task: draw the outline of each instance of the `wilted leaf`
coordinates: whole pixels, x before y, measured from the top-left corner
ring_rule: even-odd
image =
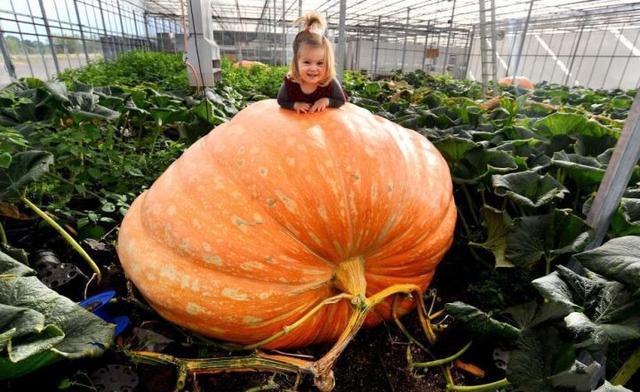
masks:
[[[507,237],[511,230],[511,221],[508,215],[504,212],[489,206],[483,206],[480,211],[488,232],[486,241],[482,243],[469,242],[469,245],[483,248],[492,252],[495,257],[495,268],[506,267],[513,267],[514,265],[509,261],[505,259],[505,252],[507,244]]]

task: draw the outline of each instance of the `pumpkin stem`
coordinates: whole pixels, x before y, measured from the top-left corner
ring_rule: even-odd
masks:
[[[358,256],[346,260],[340,263],[335,270],[333,279],[335,287],[341,291],[356,296],[365,296],[366,292],[365,265],[364,257]]]
[[[332,369],[337,359],[362,326],[370,310],[370,302],[363,296],[353,297],[351,302],[355,306],[346,327],[340,336],[338,340],[326,354],[312,365],[311,369],[314,375],[314,383],[319,390],[323,391],[331,391],[335,385],[335,381]]]

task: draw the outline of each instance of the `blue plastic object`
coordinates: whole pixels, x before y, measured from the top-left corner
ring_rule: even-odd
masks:
[[[130,319],[126,316],[112,316],[109,311],[107,304],[116,294],[114,290],[110,290],[95,295],[80,302],[79,305],[93,313],[105,321],[116,325],[115,332],[116,336],[120,335],[128,326],[130,323]]]

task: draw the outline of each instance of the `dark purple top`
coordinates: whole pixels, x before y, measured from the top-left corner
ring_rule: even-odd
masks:
[[[337,108],[343,105],[348,100],[338,81],[334,79],[326,86],[318,86],[315,91],[310,94],[305,94],[302,90],[300,84],[291,80],[289,76],[285,76],[283,83],[278,93],[277,100],[280,106],[284,108],[294,110],[294,102],[303,102],[313,104],[319,99],[324,98],[329,98],[329,107]]]

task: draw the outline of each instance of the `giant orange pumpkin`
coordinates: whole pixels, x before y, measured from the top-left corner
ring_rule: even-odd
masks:
[[[122,223],[117,250],[124,269],[146,299],[166,319],[207,336],[248,345],[268,338],[307,314],[315,306],[345,288],[335,281],[336,271],[349,260],[358,260],[364,268],[367,297],[395,284],[408,283],[426,289],[438,263],[451,244],[456,215],[449,169],[444,159],[428,140],[416,133],[350,104],[320,113],[300,114],[279,108],[273,99],[252,104],[194,144],[159,177],[152,187],[136,199]],[[347,322],[353,306],[345,300],[326,306],[304,322],[302,326],[265,345],[269,348],[295,347],[337,339]],[[364,325],[373,325],[390,316],[388,300],[368,315]],[[401,314],[409,311],[413,303],[406,298],[399,309]]]

